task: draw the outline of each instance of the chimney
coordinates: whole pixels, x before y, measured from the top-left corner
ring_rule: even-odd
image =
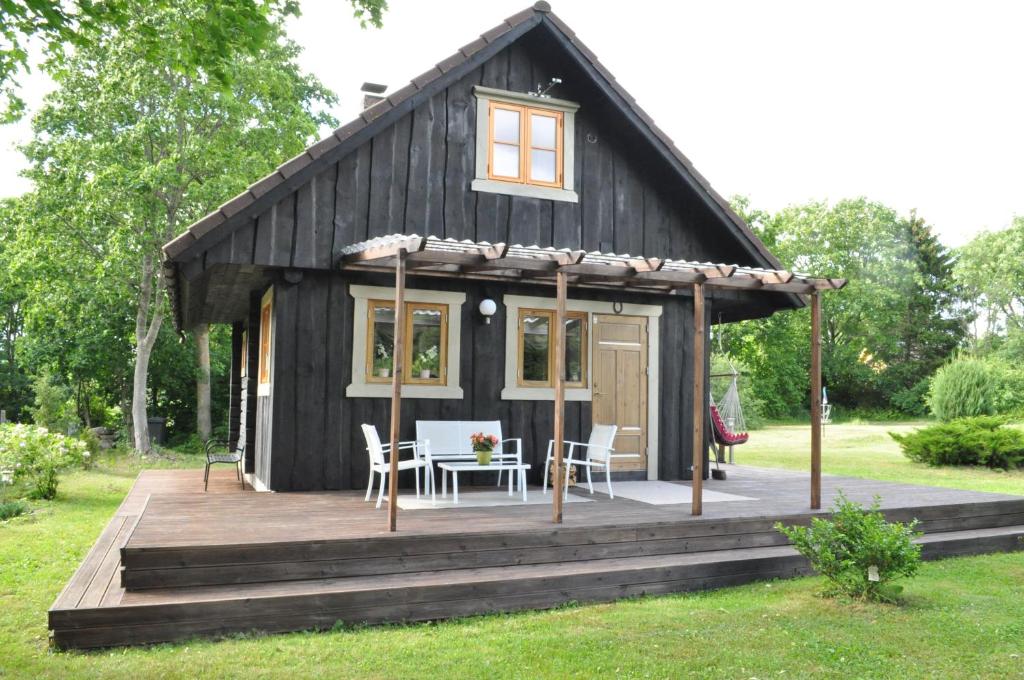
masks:
[[[360,90],[364,94],[363,101],[363,106],[364,110],[383,100],[383,96],[387,89],[387,85],[369,82],[364,82]]]

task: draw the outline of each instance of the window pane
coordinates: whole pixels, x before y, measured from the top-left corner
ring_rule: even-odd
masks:
[[[493,174],[497,176],[516,178],[520,177],[520,172],[519,147],[503,144],[495,144],[493,156]]]
[[[390,377],[393,363],[393,355],[395,320],[394,310],[390,307],[374,307],[373,312],[373,330],[372,339],[373,345],[370,349],[373,353],[373,375],[380,378]]]
[[[545,316],[526,315],[523,320],[523,358],[522,375],[524,381],[535,381],[546,382],[548,378],[549,336],[549,318]]]
[[[531,146],[552,149],[556,148],[556,120],[554,117],[533,114],[531,117]]]
[[[493,110],[494,118],[494,141],[507,142],[514,144],[518,144],[520,131],[520,112],[511,110],[496,108]]]
[[[565,369],[564,378],[567,382],[578,383],[583,382],[583,359],[585,350],[583,346],[583,318],[567,318],[565,322],[566,346]]]
[[[543,182],[554,182],[556,179],[556,153],[553,151],[531,150],[531,166],[530,179]]]
[[[411,340],[412,354],[411,378],[419,380],[432,379],[441,379],[441,349],[442,311],[435,309],[412,308],[412,323]]]

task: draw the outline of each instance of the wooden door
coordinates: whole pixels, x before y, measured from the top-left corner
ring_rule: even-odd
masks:
[[[647,471],[647,462],[648,322],[647,318],[617,315],[593,315],[593,392],[592,411],[594,424],[612,424],[619,425],[614,447],[617,454],[638,454],[637,458],[617,459],[612,468],[618,471]]]

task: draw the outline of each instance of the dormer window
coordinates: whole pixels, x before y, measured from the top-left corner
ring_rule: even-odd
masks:
[[[472,184],[472,190],[575,202],[579,199],[574,190],[574,160],[573,155],[574,115],[579,106],[569,101],[498,90],[478,86],[473,90],[478,100],[477,113],[476,178]]]

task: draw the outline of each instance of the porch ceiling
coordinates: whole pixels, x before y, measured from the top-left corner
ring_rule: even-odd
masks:
[[[554,282],[557,272],[567,273],[569,285],[667,294],[699,284],[715,288],[776,293],[803,294],[839,289],[846,285],[846,279],[815,277],[783,270],[755,268],[729,264],[688,261],[527,245],[481,242],[414,235],[392,234],[352,244],[343,249],[336,266],[342,270],[367,271],[393,270],[402,251],[407,252],[406,267],[412,272],[446,277],[539,282]]]

